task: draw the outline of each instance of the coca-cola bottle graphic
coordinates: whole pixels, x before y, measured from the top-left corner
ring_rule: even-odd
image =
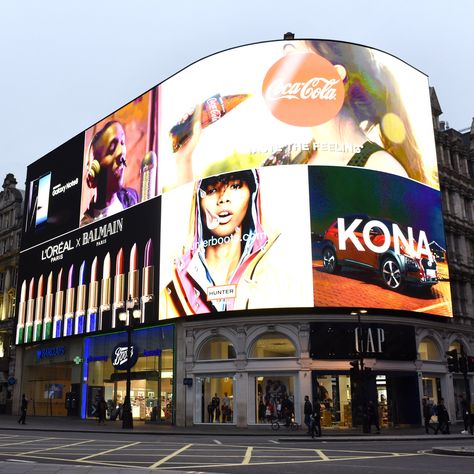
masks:
[[[196,106],[193,113],[187,117],[184,121],[179,123],[172,127],[169,133],[172,143],[173,152],[175,152],[192,137],[194,122],[200,118],[202,129],[218,120],[245,100],[251,96],[248,94],[243,94],[229,95],[222,97],[219,93],[207,99],[205,102]]]

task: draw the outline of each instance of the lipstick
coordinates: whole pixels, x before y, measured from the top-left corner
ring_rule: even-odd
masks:
[[[139,302],[139,281],[138,258],[137,246],[135,242],[131,248],[130,255],[130,263],[128,275],[128,304],[132,307],[138,306]],[[129,315],[127,311],[126,325],[130,323],[129,319]]]
[[[140,302],[141,304],[141,317],[140,322],[144,323],[153,317],[153,309],[149,303],[153,303],[154,285],[154,277],[153,254],[153,245],[150,237],[145,246],[144,255],[144,263],[142,273],[142,293]]]
[[[25,322],[26,304],[26,280],[24,280],[21,287],[20,298],[19,302],[18,315],[18,319],[16,337],[16,344],[20,344],[23,343],[24,335]]]
[[[156,188],[156,184],[157,166],[156,168],[157,159],[156,155],[154,151],[148,151],[144,157],[140,168],[141,182],[141,187],[140,201],[143,202],[155,196]]]
[[[123,250],[121,247],[117,254],[116,259],[116,264],[114,280],[114,295],[112,307],[112,328],[116,328],[119,324],[118,314],[125,311],[125,275],[123,271]]]
[[[67,286],[66,293],[66,302],[64,318],[63,331],[63,335],[64,337],[73,335],[74,315],[74,300],[75,296],[74,279],[74,266],[72,263],[68,272]]]
[[[92,263],[91,270],[91,274],[89,288],[89,294],[87,314],[86,332],[93,332],[97,330],[97,321],[98,299],[98,289],[97,270],[98,260],[96,256]]]
[[[82,334],[84,331],[85,309],[86,307],[86,296],[85,273],[85,268],[87,262],[83,261],[80,267],[79,274],[79,280],[77,290],[77,297],[76,306],[75,321],[74,334]]]
[[[101,292],[99,312],[98,330],[109,329],[111,328],[110,299],[110,292],[111,280],[110,276],[111,270],[111,262],[110,253],[107,253],[104,259],[102,276],[101,287]]]
[[[52,326],[53,304],[53,272],[51,271],[48,277],[46,289],[45,304],[44,310],[43,325],[43,340],[51,339],[52,333]]]
[[[34,323],[33,328],[33,341],[36,342],[41,340],[42,332],[43,304],[44,306],[43,289],[44,282],[43,275],[41,275],[38,281],[38,285],[36,302]]]
[[[32,342],[33,336],[33,323],[35,302],[34,297],[34,278],[32,278],[29,285],[27,306],[26,315],[25,331],[24,338],[24,342],[27,343]]]
[[[62,281],[63,271],[62,267],[58,274],[55,298],[55,304],[53,322],[53,338],[61,337],[62,322],[63,316],[63,312],[64,292],[62,289]]]

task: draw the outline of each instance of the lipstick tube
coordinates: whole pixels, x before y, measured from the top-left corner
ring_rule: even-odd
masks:
[[[43,323],[43,340],[51,339],[52,334],[52,326],[53,304],[53,276],[52,270],[48,277],[47,284],[45,300],[44,312]]]
[[[110,294],[111,278],[110,279],[111,262],[110,253],[107,253],[104,259],[101,286],[100,305],[99,309],[99,313],[98,330],[109,329],[111,328],[110,298]]]
[[[33,336],[34,306],[35,308],[34,291],[34,278],[32,278],[29,285],[27,307],[26,314],[26,318],[24,338],[24,342],[27,343],[32,342]]]
[[[89,286],[89,296],[87,313],[86,332],[93,332],[97,330],[97,322],[98,300],[98,292],[99,286],[97,278],[97,267],[98,261],[96,256],[92,262],[91,271],[91,280]]]
[[[114,279],[114,295],[112,307],[112,329],[120,326],[119,316],[120,312],[125,312],[125,275],[123,272],[123,250],[121,247],[117,254],[116,261],[116,267]]]
[[[35,316],[33,328],[33,341],[36,342],[41,340],[42,332],[42,323],[44,302],[43,293],[43,275],[41,275],[38,282],[38,286],[36,302],[35,311]]]
[[[55,299],[55,304],[53,322],[53,338],[61,337],[62,322],[63,316],[64,290],[63,292],[62,287],[62,280],[63,270],[62,267],[58,274],[56,290]]]
[[[23,343],[24,335],[25,322],[26,306],[26,280],[24,280],[21,287],[20,298],[18,312],[18,319],[16,335],[16,345]]]
[[[68,274],[68,282],[66,292],[66,307],[64,316],[63,333],[64,337],[73,335],[74,315],[74,300],[75,296],[74,279],[74,266],[75,265],[71,264]]]
[[[150,322],[152,321],[147,321],[152,318],[153,314],[152,315],[153,309],[149,303],[152,303],[154,298],[154,277],[153,254],[153,246],[152,241],[150,238],[145,245],[144,258],[144,265],[142,271],[142,293],[140,301],[141,313],[140,323]]]
[[[135,242],[131,248],[130,255],[130,265],[128,275],[128,300],[127,304],[131,307],[138,306],[139,302],[139,281],[138,258],[137,246]],[[129,312],[127,311],[126,325],[130,325],[129,316]]]
[[[141,180],[141,186],[140,201],[143,202],[155,196],[156,188],[156,180],[157,166],[156,168],[157,159],[156,155],[154,151],[148,151],[143,159],[140,170]]]
[[[86,307],[86,298],[85,271],[85,261],[83,261],[80,267],[79,274],[79,283],[77,289],[77,297],[76,306],[74,334],[82,334],[84,331],[85,307]]]

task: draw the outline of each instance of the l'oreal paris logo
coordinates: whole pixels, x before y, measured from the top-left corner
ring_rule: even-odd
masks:
[[[126,343],[121,343],[114,347],[111,359],[112,359],[112,364],[116,369],[120,370],[133,367],[138,359],[138,348],[134,345],[130,345],[130,361],[128,358],[128,347]]]
[[[275,63],[268,71],[262,85],[262,93],[269,109],[276,118],[291,125],[307,127],[319,125],[332,119],[339,113],[344,101],[344,91],[343,78],[337,69],[329,61],[315,53],[307,52],[295,52],[286,55]]]
[[[396,223],[392,223],[390,230],[384,222],[377,220],[370,220],[364,226],[362,232],[362,239],[368,249],[376,253],[384,253],[393,245],[394,251],[399,255],[401,246],[406,249],[405,253],[421,258],[421,255],[427,255],[430,261],[434,259],[433,258],[425,231],[420,230],[417,241],[414,239],[413,227],[406,227],[408,236],[405,236],[402,230]],[[345,218],[337,218],[338,234],[338,244],[340,250],[346,250],[346,244],[349,239],[357,250],[363,252],[366,250],[359,239],[355,234],[355,231],[363,219],[354,219],[346,229]],[[375,228],[379,233],[380,239],[374,241],[370,234]]]

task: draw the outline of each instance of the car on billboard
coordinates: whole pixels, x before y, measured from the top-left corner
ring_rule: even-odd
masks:
[[[428,248],[415,241],[410,245],[406,245],[413,233],[395,222],[387,219],[377,219],[364,215],[352,215],[334,221],[326,231],[320,244],[322,251],[323,266],[326,272],[331,273],[342,271],[343,267],[351,267],[374,272],[381,277],[384,286],[392,290],[399,290],[408,286],[429,288],[438,283],[437,262]],[[345,241],[341,244],[340,236],[342,232],[338,225],[344,220]],[[396,241],[402,234],[402,243]]]

